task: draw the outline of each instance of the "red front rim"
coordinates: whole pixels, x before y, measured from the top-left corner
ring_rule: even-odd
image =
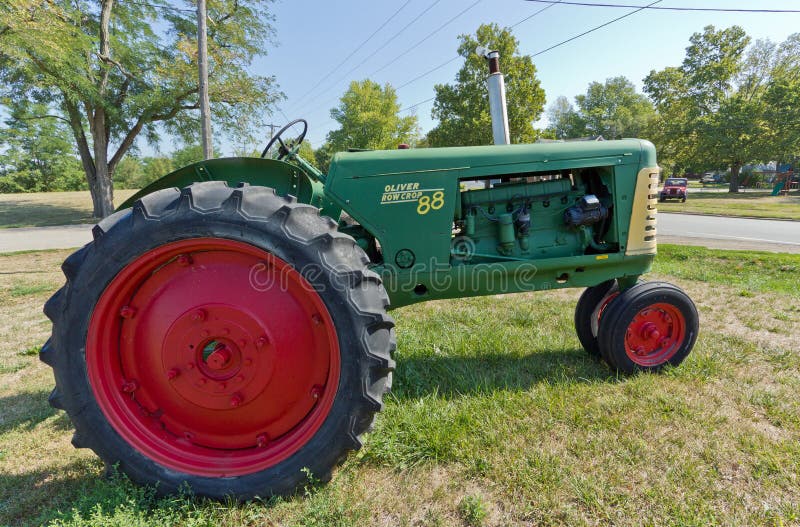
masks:
[[[216,238],[198,238],[165,244],[137,258],[123,269],[104,290],[91,316],[86,345],[86,358],[89,378],[97,402],[110,423],[128,444],[158,464],[192,475],[220,477],[250,474],[274,465],[296,452],[315,435],[331,409],[339,381],[340,367],[338,340],[332,318],[318,294],[300,274],[280,258],[246,243]]]
[[[646,367],[660,366],[670,360],[680,350],[686,335],[686,322],[683,314],[675,305],[664,303],[657,303],[640,310],[634,317],[628,326],[625,338],[625,348],[627,356],[638,365]]]

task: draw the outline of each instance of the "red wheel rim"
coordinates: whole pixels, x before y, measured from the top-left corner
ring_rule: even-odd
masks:
[[[686,335],[686,322],[683,314],[675,305],[664,303],[657,303],[640,310],[633,318],[627,328],[625,339],[625,350],[628,357],[638,365],[646,367],[653,367],[662,365],[671,359],[681,347]]]
[[[337,388],[340,370],[338,340],[332,318],[318,294],[300,274],[280,258],[243,242],[216,238],[198,238],[165,244],[137,258],[123,269],[105,289],[93,311],[87,336],[86,357],[89,379],[97,402],[110,423],[128,444],[158,464],[192,475],[219,477],[250,474],[275,465],[297,451],[313,437],[329,414]]]

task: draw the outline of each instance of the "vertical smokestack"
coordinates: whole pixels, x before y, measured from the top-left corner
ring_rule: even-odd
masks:
[[[478,48],[477,52],[486,58],[489,66],[489,75],[487,79],[492,127],[494,144],[510,144],[504,76],[500,70],[499,59],[499,52],[486,50],[485,48]]]

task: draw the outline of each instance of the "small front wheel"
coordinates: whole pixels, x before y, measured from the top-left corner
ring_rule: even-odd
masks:
[[[697,310],[691,299],[679,287],[663,282],[648,282],[637,284],[621,293],[607,306],[599,323],[598,334],[598,345],[611,366],[624,373],[634,373],[640,371],[658,371],[668,364],[676,366],[686,358],[694,345],[698,334],[699,318]]]

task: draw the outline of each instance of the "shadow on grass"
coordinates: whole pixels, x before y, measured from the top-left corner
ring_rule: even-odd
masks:
[[[31,201],[0,200],[0,228],[36,227],[88,223],[93,223],[98,220],[92,218],[91,209],[58,204],[39,203]]]
[[[26,471],[18,474],[0,474],[0,525],[8,526],[41,525],[47,523],[52,519],[63,515],[62,511],[67,511],[83,496],[91,495],[90,490],[97,487],[103,477],[97,472],[98,462],[94,460],[77,460],[65,466],[51,467]],[[94,502],[101,503],[102,499]]]
[[[539,383],[560,384],[590,383],[615,381],[616,377],[604,364],[592,358],[582,349],[566,349],[540,350],[521,356],[492,352],[476,353],[468,357],[434,356],[405,358],[398,356],[392,392],[397,399],[404,400],[420,398],[434,393],[441,397],[452,398],[470,394],[488,393],[497,390],[519,391],[528,389]]]
[[[51,407],[48,402],[49,390],[40,390],[32,392],[24,392],[0,398],[0,435],[14,429],[20,429],[24,431],[31,430],[43,421],[53,416],[58,411]]]

